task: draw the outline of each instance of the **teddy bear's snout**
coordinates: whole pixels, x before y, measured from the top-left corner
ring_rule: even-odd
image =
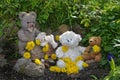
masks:
[[[72,42],[72,39],[67,39],[66,38],[67,42]]]
[[[30,28],[33,27],[34,27],[34,23],[32,22],[28,22],[28,24]]]
[[[94,40],[90,40],[89,43],[92,43],[93,41]]]
[[[69,42],[71,41],[67,39],[67,42]]]

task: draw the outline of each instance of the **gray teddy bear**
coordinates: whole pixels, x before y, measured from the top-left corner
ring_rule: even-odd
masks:
[[[32,77],[41,76],[45,73],[44,72],[45,67],[43,63],[42,62],[40,63],[38,62],[40,61],[36,62],[40,64],[35,64],[37,63],[32,61],[35,61],[35,59],[40,59],[44,57],[44,53],[43,53],[41,48],[40,45],[37,45],[35,44],[34,48],[31,50],[30,51],[26,50],[26,46],[28,42],[32,41],[35,42],[35,40],[36,36],[41,32],[35,28],[36,18],[36,13],[34,12],[25,13],[27,12],[21,12],[19,15],[19,17],[21,21],[22,28],[18,31],[18,36],[19,40],[17,41],[19,41],[18,45],[19,49],[19,55],[20,53],[23,57],[19,59],[18,60],[14,66],[14,68],[12,68],[18,72],[21,72],[26,74],[27,75]],[[30,54],[30,58],[25,58],[24,56],[25,52],[29,52]]]
[[[19,48],[19,52],[22,56],[25,51],[25,47],[27,42],[32,41],[34,41],[36,37],[40,32],[40,31],[35,28],[36,18],[36,13],[34,12],[27,13],[25,12],[21,12],[19,15],[19,17],[21,21],[22,28],[18,31],[19,45],[18,43]],[[38,57],[39,58],[43,58],[44,54],[41,49],[40,46],[34,46],[36,47],[32,50],[31,51],[32,58],[34,59]]]

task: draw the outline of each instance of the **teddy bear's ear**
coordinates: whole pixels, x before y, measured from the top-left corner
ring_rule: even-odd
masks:
[[[101,37],[99,36],[98,37],[98,38],[101,42]]]
[[[82,40],[82,37],[78,34],[76,35],[77,37],[78,42]]]
[[[25,15],[28,13],[25,12],[21,12],[19,15],[20,20],[22,20]]]
[[[35,12],[34,13],[33,11],[29,13],[34,16],[36,19],[36,15],[37,16]]]

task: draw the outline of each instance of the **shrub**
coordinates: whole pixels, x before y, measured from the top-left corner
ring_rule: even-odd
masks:
[[[39,26],[41,31],[45,31],[47,28],[51,28],[53,31],[57,29],[58,26],[64,23],[65,24],[72,26],[76,24],[76,23],[80,25],[83,28],[85,37],[84,35],[82,42],[83,43],[85,47],[86,46],[88,45],[88,37],[93,36],[101,36],[102,38],[102,43],[101,45],[102,49],[102,53],[103,57],[101,63],[103,65],[107,64],[107,61],[106,56],[108,52],[110,52],[116,56],[116,60],[115,60],[119,65],[120,61],[119,63],[120,57],[119,59],[120,49],[119,47],[115,48],[113,47],[114,39],[120,39],[120,5],[120,1],[118,0],[75,0],[70,0],[72,1],[66,0],[23,0],[2,0],[4,1],[0,1],[0,37],[3,35],[7,36],[6,32],[4,30],[5,28],[9,28],[14,25],[19,28],[21,27],[20,20],[19,22],[18,14],[23,11],[29,12],[31,11],[35,11],[37,14],[37,22]],[[10,41],[12,37],[12,43],[16,42],[17,45],[17,35],[13,35],[18,33],[15,31],[9,38],[8,41]]]

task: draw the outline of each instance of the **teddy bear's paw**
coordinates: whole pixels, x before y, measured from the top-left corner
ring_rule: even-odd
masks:
[[[57,66],[61,68],[64,68],[65,66],[65,62],[62,60],[58,60],[57,62]]]
[[[87,60],[86,63],[91,64],[89,63],[94,63],[96,61],[92,59],[91,60]]]
[[[83,54],[88,54],[88,52],[83,52]]]
[[[82,66],[83,62],[84,61],[78,61],[76,65],[80,68],[78,69],[81,70],[83,69],[83,64]]]

